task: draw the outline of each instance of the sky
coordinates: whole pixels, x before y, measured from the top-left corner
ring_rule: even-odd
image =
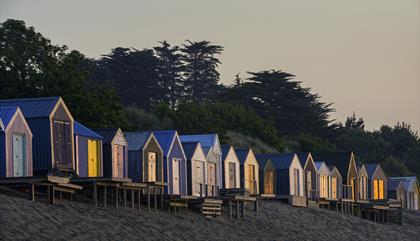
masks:
[[[336,111],[331,118],[343,121],[354,112],[364,119],[368,130],[379,129],[382,124],[392,125],[402,121],[409,122],[415,130],[420,130],[420,0],[266,0],[214,0],[210,1],[194,0],[113,1],[95,0],[74,0],[70,1],[48,0],[37,1],[29,0],[0,0],[0,22],[10,18],[21,19],[57,44],[66,45],[71,49],[76,49],[90,57],[97,58],[117,47],[150,48],[157,45],[159,41],[165,40],[178,46],[188,39],[194,41],[207,40],[226,48],[221,57],[222,64],[219,68],[222,83],[232,83],[235,73],[247,78],[247,71],[282,70],[296,75],[296,79],[302,81],[304,86],[312,88],[312,92],[319,94],[324,102],[332,103]]]

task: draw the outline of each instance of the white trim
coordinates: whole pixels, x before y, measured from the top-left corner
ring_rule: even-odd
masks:
[[[4,131],[4,125],[2,120],[0,117],[0,131]]]

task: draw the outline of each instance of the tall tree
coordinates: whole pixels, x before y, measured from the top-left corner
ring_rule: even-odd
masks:
[[[154,51],[149,49],[139,50],[131,48],[123,48],[120,47],[113,49],[111,53],[102,57],[101,59],[97,61],[97,68],[95,74],[92,75],[93,81],[107,85],[115,89],[122,100],[125,106],[133,105],[146,110],[151,110],[156,103],[165,95],[160,85],[159,86],[160,79],[158,71],[159,61],[154,54]]]
[[[158,59],[158,71],[160,79],[159,85],[162,89],[162,93],[165,93],[162,97],[164,102],[174,109],[178,103],[181,97],[183,90],[183,79],[182,75],[184,68],[182,60],[182,56],[179,51],[179,46],[172,46],[166,41],[159,42],[161,46],[154,47],[155,52]]]
[[[220,74],[217,70],[218,65],[222,62],[215,56],[222,54],[223,47],[217,45],[213,45],[208,41],[194,42],[187,40],[181,49],[183,56],[183,60],[185,63],[185,69],[184,74],[185,80],[184,84],[185,98],[187,102],[200,103],[212,102],[217,92],[218,83]]]

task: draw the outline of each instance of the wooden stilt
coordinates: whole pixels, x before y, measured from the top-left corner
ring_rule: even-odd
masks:
[[[160,200],[161,210],[165,209],[164,208],[164,204],[163,199],[164,188],[162,186],[160,189]],[[182,209],[181,207],[180,209]]]
[[[246,205],[245,207],[246,202],[244,201],[243,200],[241,206],[242,204],[242,217],[245,217],[245,213]]]
[[[134,189],[131,189],[131,208],[134,209]]]
[[[232,219],[232,203],[231,199],[228,200],[229,212],[229,218]]]
[[[151,187],[147,186],[147,196],[148,194],[147,198],[148,206],[148,211],[150,212],[151,209],[150,204],[150,188]]]
[[[35,202],[35,184],[32,183],[31,186],[31,194],[32,202]]]
[[[118,187],[115,187],[115,207],[118,208],[119,196],[119,194]]]
[[[141,208],[140,206],[141,204],[141,191],[139,188],[138,193],[138,210],[142,209]]]
[[[93,200],[94,204],[97,208],[98,205],[97,194],[97,186],[95,182],[93,185]]]
[[[104,189],[103,197],[104,201],[104,208],[108,207],[107,206],[107,187],[105,184]]]
[[[237,201],[235,201],[236,209],[236,219],[239,220],[239,202]]]
[[[157,212],[157,200],[156,187],[154,187],[154,204],[155,212]]]
[[[126,208],[126,203],[127,205],[126,201],[127,193],[126,192],[126,188],[123,189],[123,194],[124,208]]]

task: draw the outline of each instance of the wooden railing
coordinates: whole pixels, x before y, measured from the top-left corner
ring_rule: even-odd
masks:
[[[219,195],[219,186],[215,185],[211,185],[205,184],[200,183],[200,197],[213,197],[211,198],[218,197]]]
[[[349,185],[344,185],[342,186],[343,190],[342,195],[343,193],[342,199],[350,200],[354,200],[353,193],[353,187]]]

